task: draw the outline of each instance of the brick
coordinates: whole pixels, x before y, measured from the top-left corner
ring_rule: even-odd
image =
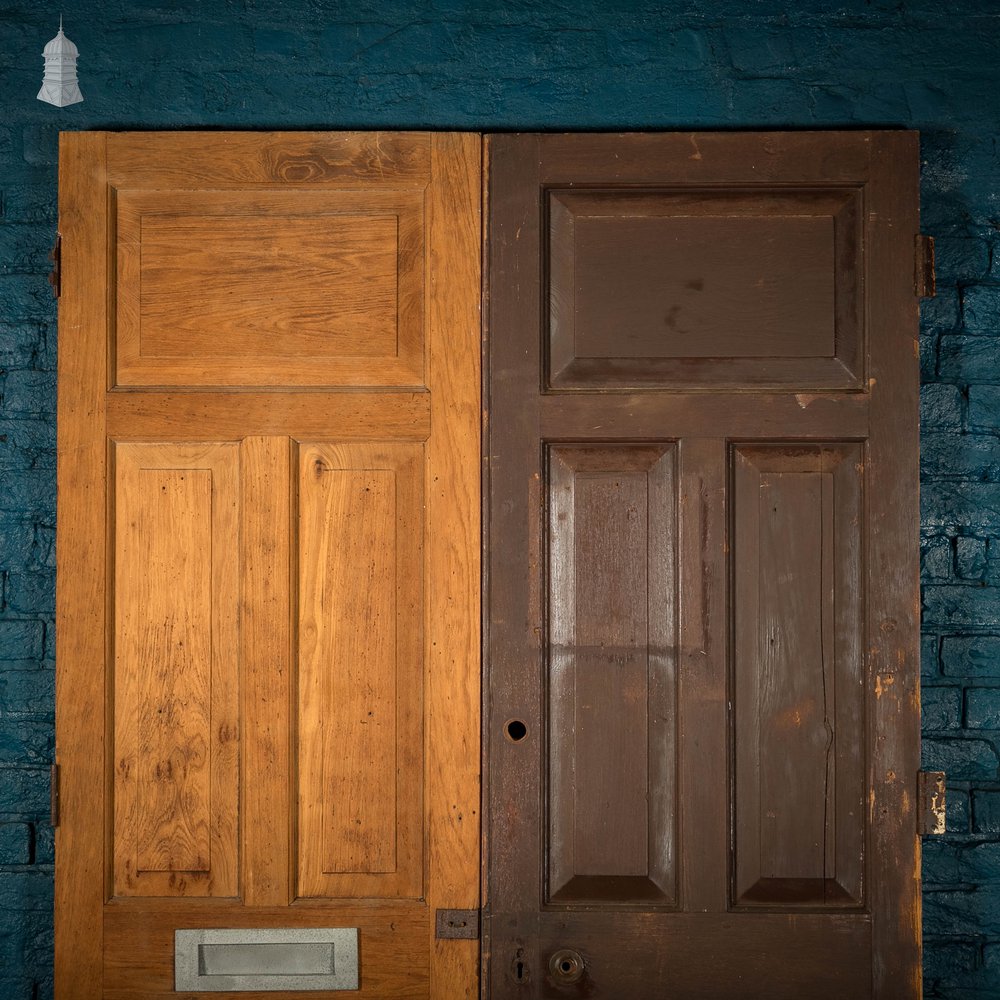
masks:
[[[970,429],[987,430],[1000,433],[1000,386],[984,385],[973,385],[969,387],[968,398],[967,422]]]
[[[0,716],[13,714],[34,716],[51,719],[54,711],[54,671],[36,669],[34,670],[0,670]]]
[[[55,470],[29,470],[27,471],[9,471],[4,474],[0,491],[0,512],[17,513],[51,514],[54,510],[55,502]],[[34,535],[32,531],[32,545],[34,542]]]
[[[1000,626],[1000,587],[951,585],[928,585],[922,587],[923,621],[926,626],[947,627],[970,626],[989,628]]]
[[[0,823],[0,865],[25,865],[29,863],[31,852],[31,826],[26,823]]]
[[[940,654],[943,673],[947,676],[965,678],[1000,677],[1000,637],[988,635],[980,636],[962,636],[946,637],[942,640]]]
[[[18,413],[33,414],[54,414],[56,407],[56,376],[54,372],[10,371],[4,380],[2,397],[4,411],[8,414]]]
[[[6,320],[34,319],[48,321],[55,321],[56,309],[51,287],[46,276],[39,274],[26,275],[22,274],[8,275],[0,274],[0,315]]]
[[[919,339],[919,355],[920,377],[922,383],[931,383],[937,378],[937,361],[938,339],[937,335],[932,333],[922,333]]]
[[[12,184],[2,188],[3,219],[12,222],[45,223],[55,222],[58,217],[56,190],[55,186],[42,185]]]
[[[51,874],[41,870],[0,872],[0,911],[52,911],[53,888]]]
[[[948,786],[946,797],[946,829],[949,834],[960,833],[967,833],[970,828],[970,793],[964,789]]]
[[[34,846],[34,862],[38,864],[53,864],[55,859],[54,830],[48,823],[43,821],[35,825]]]
[[[981,885],[1000,883],[1000,841],[978,843],[958,848],[958,867],[959,881]]]
[[[961,427],[964,403],[962,393],[957,385],[937,383],[922,386],[920,390],[920,416],[922,429],[946,429],[957,430]]]
[[[53,422],[28,418],[18,419],[0,419],[0,470],[29,470],[33,468],[55,468],[56,454],[55,426]]]
[[[985,434],[923,433],[920,442],[920,462],[921,476],[926,480],[956,479],[960,480],[997,482],[1000,478],[1000,438]]]
[[[35,528],[31,521],[12,515],[0,514],[0,569],[25,566],[33,558],[35,547]]]
[[[48,818],[50,810],[50,771],[48,766],[12,765],[0,765],[0,813],[4,813],[27,817]]]
[[[942,283],[957,281],[973,281],[986,277],[990,267],[990,245],[985,239],[951,236],[937,236],[935,240],[935,262],[938,281]]]
[[[1000,730],[1000,688],[984,687],[969,688],[966,693],[965,726],[970,729],[979,729]]]
[[[53,245],[55,234],[54,229],[48,225],[5,223],[0,225],[0,274],[49,274],[52,266],[48,258]]]
[[[975,580],[982,579],[987,569],[987,540],[973,537],[961,536],[955,539],[956,573],[961,579]]]
[[[983,534],[1000,534],[1000,484],[957,482],[925,482],[921,488],[921,524],[925,530],[936,528],[964,528],[976,530]]]
[[[10,572],[8,576],[4,593],[6,606],[14,612],[29,613],[54,613],[55,601],[55,578],[53,573],[24,573]]]
[[[13,967],[7,967],[0,970],[0,995],[6,1000],[36,1000],[35,983],[29,979],[12,972]],[[11,974],[8,974],[8,968],[11,968]]]
[[[921,671],[921,677],[926,679],[938,677],[940,673],[939,652],[939,640],[937,635],[922,635],[920,643]]]
[[[989,383],[995,380],[1000,369],[1000,338],[996,338],[954,335],[945,335],[940,338],[938,349],[938,376],[944,380],[966,383]]]
[[[37,323],[16,323],[0,322],[0,368],[29,368],[42,341],[41,325]]]
[[[983,834],[1000,834],[1000,791],[975,789],[972,793],[972,829],[974,833]]]
[[[923,934],[930,936],[957,936],[974,937],[982,934],[985,926],[994,925],[998,918],[998,904],[995,892],[970,889],[929,890],[923,894]]]
[[[5,718],[0,729],[0,764],[50,764],[54,758],[54,728],[51,720],[10,716]]]
[[[924,686],[921,691],[921,710],[922,728],[927,731],[957,729],[961,727],[962,691],[957,687],[932,687]]]
[[[996,335],[1000,334],[1000,285],[971,285],[964,288],[961,293],[961,312],[963,329],[969,333]]]
[[[952,576],[953,554],[951,540],[945,536],[929,536],[921,539],[921,577],[925,580],[946,580]]]
[[[924,882],[929,885],[952,885],[960,881],[959,874],[959,848],[946,840],[929,838],[923,842],[922,857],[922,877]]]
[[[34,545],[34,564],[54,569],[56,565],[55,544],[55,530],[48,525],[40,524],[35,528]]]
[[[48,166],[54,166],[58,161],[58,139],[60,127],[58,124],[34,124],[25,126],[22,132],[23,158],[29,164]]]
[[[926,770],[945,771],[950,779],[957,781],[997,780],[1000,760],[992,743],[982,739],[935,737],[925,737],[922,741],[922,765]]]
[[[0,661],[30,659],[42,657],[44,627],[41,621],[9,621],[0,621]]]
[[[957,288],[939,287],[935,296],[931,298],[922,299],[920,305],[920,320],[921,330],[926,333],[953,333],[958,329],[960,321],[960,307],[959,294]]]
[[[923,968],[925,981],[940,981],[947,985],[953,983],[956,979],[976,970],[980,964],[980,946],[965,941],[945,940],[924,941]]]

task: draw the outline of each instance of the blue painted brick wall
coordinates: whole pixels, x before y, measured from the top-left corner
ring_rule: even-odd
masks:
[[[950,772],[949,835],[925,852],[926,997],[974,999],[1000,997],[1000,182],[996,110],[1000,84],[1000,18],[990,2],[922,0],[631,0],[351,0],[144,2],[69,0],[59,5],[0,0],[0,615],[0,998],[38,1000],[51,995],[52,834],[45,824],[53,740],[53,661],[55,310],[45,279],[46,256],[55,228],[57,137],[59,129],[211,127],[573,129],[904,126],[922,130],[924,229],[938,238],[940,292],[923,311],[922,562],[925,586],[923,659],[925,763]],[[61,110],[37,102],[43,44],[54,34],[60,10],[80,53],[83,105]]]

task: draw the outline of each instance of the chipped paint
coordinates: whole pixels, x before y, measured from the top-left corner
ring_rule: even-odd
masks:
[[[875,691],[876,699],[880,699],[883,693],[895,684],[895,676],[891,674],[877,674],[875,682]]]

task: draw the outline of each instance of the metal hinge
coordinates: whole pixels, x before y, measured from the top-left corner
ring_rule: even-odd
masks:
[[[52,269],[48,277],[49,282],[52,287],[54,297],[58,299],[61,294],[61,234],[57,233],[53,247],[49,255],[49,259],[53,265]]]
[[[437,909],[436,914],[436,939],[478,939],[480,935],[480,911],[476,909]]]
[[[916,295],[923,298],[936,297],[936,279],[934,237],[918,234],[915,239],[915,267],[914,278]]]
[[[945,834],[946,830],[946,776],[944,772],[930,771],[918,771],[918,814],[919,834],[925,836]]]
[[[50,771],[50,825],[58,828],[60,819],[60,768],[58,764],[52,764]]]

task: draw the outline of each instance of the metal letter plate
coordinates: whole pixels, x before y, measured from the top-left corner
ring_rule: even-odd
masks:
[[[175,991],[221,992],[226,991],[314,991],[357,990],[359,986],[358,950],[358,928],[281,928],[277,929],[179,929],[175,931]]]

